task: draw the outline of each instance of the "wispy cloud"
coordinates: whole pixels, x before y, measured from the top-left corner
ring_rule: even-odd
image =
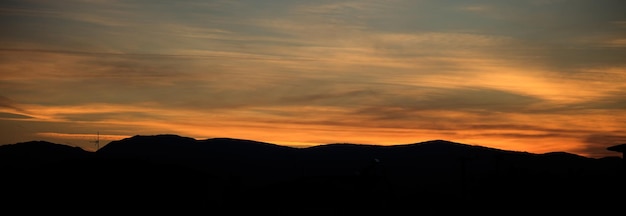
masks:
[[[446,139],[518,150],[541,152],[555,149],[591,155],[601,155],[603,146],[619,141],[619,133],[625,131],[623,113],[626,72],[624,68],[624,28],[623,1],[611,0],[598,3],[583,1],[485,1],[474,3],[439,1],[252,1],[145,1],[126,2],[94,0],[90,1],[25,1],[0,3],[0,27],[7,30],[0,38],[0,126],[8,125],[2,137],[33,137],[71,140],[96,131],[117,137],[155,133],[175,133],[199,138],[228,136],[304,145],[334,142],[349,142],[381,144],[408,143],[432,139]],[[598,134],[610,138],[596,143],[587,138]],[[75,141],[88,148],[87,142]]]

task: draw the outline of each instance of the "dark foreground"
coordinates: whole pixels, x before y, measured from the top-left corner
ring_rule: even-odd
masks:
[[[299,154],[295,157],[274,156],[266,158],[235,156],[221,152],[222,157],[210,156],[211,160],[199,160],[195,156],[171,157],[160,151],[153,151],[159,157],[109,153],[85,154],[78,156],[25,160],[21,157],[3,157],[2,181],[3,211],[27,215],[38,214],[153,214],[174,213],[178,215],[229,215],[246,213],[280,215],[387,215],[522,214],[577,214],[610,215],[623,213],[625,204],[624,173],[622,158],[591,159],[565,154],[536,155],[505,152],[488,153],[461,145],[446,143],[440,143],[419,151],[411,150],[415,146],[405,146],[402,151],[381,153],[378,147],[363,151],[361,146],[333,147],[331,151],[316,149],[315,153]]]

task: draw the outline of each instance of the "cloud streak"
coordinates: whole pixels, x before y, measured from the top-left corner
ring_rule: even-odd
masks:
[[[297,145],[310,145],[333,142],[348,142],[378,144],[402,144],[434,139],[443,139],[530,152],[565,151],[597,157],[613,154],[601,149],[620,140],[623,130],[626,84],[624,29],[623,1],[611,0],[595,3],[584,1],[482,1],[475,4],[443,1],[244,1],[181,1],[174,5],[164,1],[9,1],[0,3],[0,27],[9,31],[0,37],[0,123],[5,129],[3,143],[19,140],[48,138],[92,148],[78,137],[98,131],[113,138],[142,134],[173,133],[200,138],[226,136]]]

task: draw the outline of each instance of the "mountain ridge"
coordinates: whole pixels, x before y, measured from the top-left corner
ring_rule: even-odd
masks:
[[[202,139],[197,139],[190,137],[183,136],[175,134],[156,134],[154,135],[135,135],[130,137],[112,141],[102,147],[96,151],[106,151],[111,147],[106,147],[111,144],[115,145],[118,143],[133,142],[131,143],[141,142],[153,140],[162,143],[167,140],[170,144],[175,143],[179,146],[181,142],[186,143],[205,143],[236,142],[254,144],[277,147],[287,149],[311,149],[326,148],[338,146],[344,147],[349,146],[370,148],[388,148],[403,147],[408,148],[416,146],[425,147],[429,145],[438,145],[461,146],[486,150],[505,152],[538,155],[569,155],[583,158],[598,159],[563,151],[540,153],[534,153],[523,151],[519,151],[496,148],[479,145],[462,143],[453,141],[438,139],[429,140],[411,143],[385,145],[371,144],[347,143],[330,143],[301,147],[295,147],[279,144],[254,140],[228,137],[221,137]],[[32,140],[34,141],[29,141],[0,145],[0,149],[4,146],[14,146],[31,145],[37,143],[42,144],[46,143],[58,146],[70,147],[66,149],[80,149],[87,151],[81,148],[67,144],[56,143],[43,140]],[[608,156],[602,158],[614,158],[614,156]],[[147,147],[151,146],[143,146]]]
[[[117,211],[126,208],[159,212],[164,209],[184,209],[205,212],[209,209],[228,209],[236,212],[236,206],[248,206],[260,212],[289,215],[294,211],[316,213],[332,210],[339,215],[359,213],[399,214],[408,211],[415,211],[414,205],[418,204],[423,215],[438,215],[442,213],[497,213],[497,209],[477,208],[485,203],[492,203],[521,212],[575,213],[581,209],[566,210],[572,205],[586,209],[611,212],[624,200],[614,198],[613,193],[621,194],[624,177],[622,158],[614,157],[596,159],[564,152],[540,154],[505,150],[441,140],[385,146],[361,144],[338,143],[301,148],[234,138],[197,139],[170,134],[156,135],[139,135],[112,142],[93,152],[44,141],[13,144],[0,146],[0,162],[4,165],[3,174],[12,178],[0,178],[2,185],[10,185],[6,193],[17,198],[15,202],[46,203],[62,206],[67,204],[55,198],[54,194],[68,194],[77,197],[71,202],[87,206],[92,201],[107,203],[108,209]],[[529,202],[527,197],[531,197],[532,203],[520,208],[519,203]],[[43,157],[65,151],[57,157]],[[103,182],[94,188],[94,180]],[[451,204],[461,208],[447,208]],[[116,197],[113,201],[105,197]]]

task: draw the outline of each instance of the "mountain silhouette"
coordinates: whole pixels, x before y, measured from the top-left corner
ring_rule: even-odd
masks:
[[[269,213],[277,215],[303,215],[324,214],[329,215],[398,214],[434,215],[464,213],[534,213],[563,214],[587,212],[598,214],[620,211],[624,202],[624,171],[622,158],[614,157],[595,159],[564,152],[540,154],[512,151],[440,140],[387,146],[341,143],[328,144],[302,148],[296,148],[251,140],[228,138],[216,138],[200,140],[171,134],[156,135],[139,135],[111,142],[94,153],[74,147],[42,141],[0,145],[0,161],[3,165],[2,180],[7,207],[28,203],[61,213],[80,212],[87,206],[96,206],[99,212],[157,213],[169,211],[210,214],[225,211],[235,214],[254,209],[256,213]]]

